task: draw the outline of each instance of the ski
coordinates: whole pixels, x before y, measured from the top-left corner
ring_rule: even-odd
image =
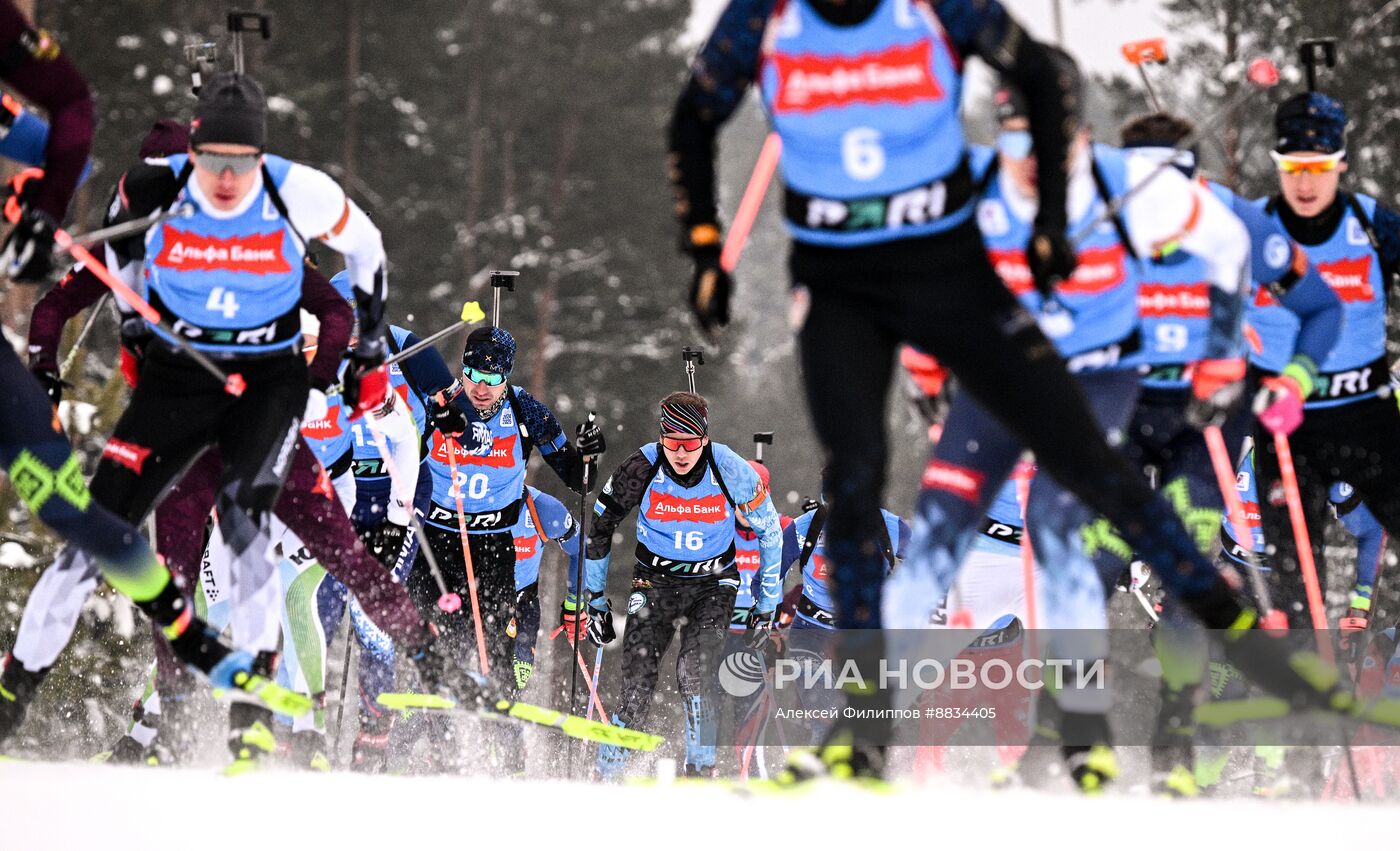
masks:
[[[474,714],[505,717],[532,724],[557,729],[570,737],[640,751],[653,751],[665,741],[663,737],[636,730],[619,727],[535,705],[498,697],[490,708],[483,707]],[[459,706],[456,701],[441,696],[412,693],[381,693],[377,698],[378,704],[394,711],[445,712],[472,712]]]
[[[1293,712],[1288,702],[1278,697],[1259,697],[1224,701],[1215,701],[1196,707],[1195,722],[1206,726],[1223,727],[1245,722],[1280,719],[1291,715],[1299,717],[1315,714],[1321,718],[1329,715],[1343,720],[1374,724],[1400,730],[1400,699],[1382,698],[1359,704],[1350,710],[1331,711],[1321,708]]]
[[[311,698],[280,685],[272,680],[257,674],[243,671],[233,674],[233,686],[237,690],[261,703],[276,713],[297,717],[311,712],[315,707]],[[229,689],[215,688],[213,692],[214,699],[222,699]]]

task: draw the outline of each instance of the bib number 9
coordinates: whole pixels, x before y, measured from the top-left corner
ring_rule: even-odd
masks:
[[[868,181],[879,177],[885,169],[886,157],[880,132],[871,127],[858,127],[848,131],[842,136],[841,147],[843,167],[848,175],[855,180]]]
[[[1157,351],[1164,353],[1176,353],[1185,350],[1189,341],[1189,334],[1187,326],[1175,323],[1158,325],[1155,334]]]

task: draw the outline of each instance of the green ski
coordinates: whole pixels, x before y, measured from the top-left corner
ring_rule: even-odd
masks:
[[[490,716],[502,716],[524,722],[557,729],[571,737],[641,751],[652,751],[665,741],[662,737],[640,731],[616,726],[527,703],[498,698],[491,708],[483,707],[477,712]],[[395,711],[453,712],[471,712],[459,707],[454,700],[436,695],[409,693],[381,693],[376,700],[380,705]]]

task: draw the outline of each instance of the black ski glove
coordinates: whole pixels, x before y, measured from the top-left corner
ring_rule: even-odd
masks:
[[[468,430],[468,420],[459,408],[456,401],[465,391],[460,381],[454,381],[449,387],[433,397],[433,403],[429,416],[432,426],[446,437],[457,437],[462,435]]]
[[[588,615],[587,636],[590,642],[599,647],[609,644],[616,640],[617,636],[614,626],[609,599],[605,597],[600,597],[590,594],[587,609]],[[596,603],[601,600],[602,608],[597,607]]]
[[[0,249],[0,267],[9,278],[19,283],[41,283],[49,278],[53,269],[54,232],[57,226],[50,216],[42,211],[26,207]]]
[[[733,285],[732,278],[720,265],[721,248],[717,240],[711,244],[691,246],[687,249],[693,259],[694,267],[690,295],[690,306],[702,330],[711,335],[718,329],[728,325],[730,318],[730,296]]]
[[[596,421],[589,421],[578,425],[576,431],[575,446],[581,456],[592,459],[602,455],[606,449],[606,442],[601,428]]]
[[[749,616],[745,636],[745,640],[749,647],[755,650],[762,650],[773,641],[773,631],[776,620],[776,610],[763,613],[752,611]]]
[[[31,366],[31,373],[44,388],[53,405],[57,406],[61,402],[65,389],[74,386],[62,380],[57,369],[50,367],[37,367]]]
[[[407,533],[406,527],[385,520],[376,527],[362,534],[362,540],[368,550],[381,564],[391,568],[395,565]]]
[[[1077,264],[1076,253],[1065,234],[1064,228],[1044,225],[1036,222],[1026,250],[1027,260],[1036,290],[1044,297],[1050,298],[1059,284],[1070,277]]]

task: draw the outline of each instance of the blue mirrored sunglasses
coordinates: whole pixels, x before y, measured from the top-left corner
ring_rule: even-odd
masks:
[[[506,376],[502,374],[483,371],[468,367],[464,367],[463,376],[474,383],[478,383],[493,387],[503,384],[506,380]]]

